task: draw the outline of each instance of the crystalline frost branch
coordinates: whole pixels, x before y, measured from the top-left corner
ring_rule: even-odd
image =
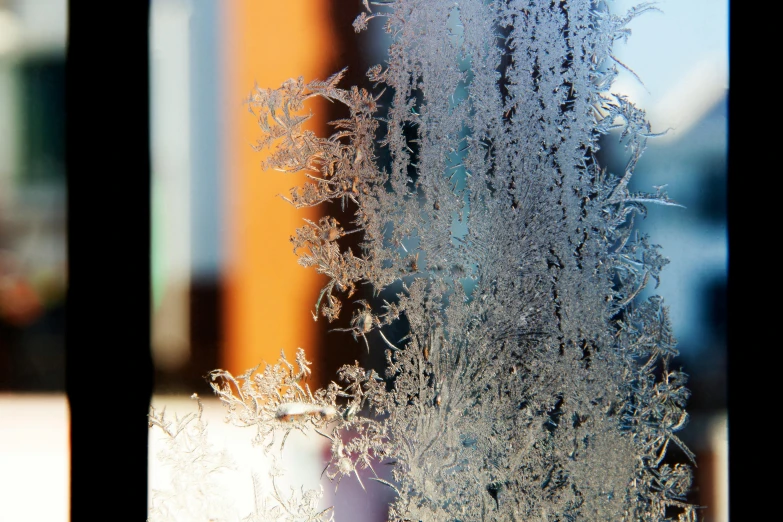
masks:
[[[384,378],[355,364],[344,366],[333,384],[312,394],[304,384],[305,374],[285,362],[236,378],[220,370],[212,374],[212,384],[236,423],[257,425],[260,443],[281,426],[316,431],[331,441],[332,455],[324,473],[332,480],[352,479],[381,462],[393,463],[396,498],[389,511],[390,520],[625,520],[630,521],[695,520],[695,509],[685,501],[692,475],[688,464],[666,461],[667,450],[675,444],[692,460],[693,456],[676,434],[686,424],[686,375],[672,366],[677,351],[665,305],[659,297],[640,300],[640,293],[668,262],[648,238],[635,232],[634,219],[648,203],[676,205],[659,186],[654,193],[630,193],[628,183],[649,139],[654,136],[642,110],[610,90],[619,62],[611,55],[614,43],[627,37],[629,20],[654,7],[645,3],[618,17],[605,1],[543,0],[393,0],[367,3],[354,24],[356,30],[384,30],[393,37],[386,62],[368,70],[373,89],[340,86],[344,70],[324,81],[288,80],[278,89],[256,88],[247,101],[262,129],[258,149],[270,149],[266,168],[307,174],[306,185],[292,189],[288,201],[299,208],[337,201],[355,213],[353,223],[341,224],[331,217],[304,224],[292,239],[300,263],[330,278],[315,306],[315,316],[335,320],[363,282],[387,298],[382,309],[359,300],[350,330],[357,338],[405,317],[410,329],[403,343],[367,344],[368,349],[385,350],[387,366]],[[334,133],[324,138],[304,129],[307,100],[315,96],[346,105],[350,116],[332,123]],[[606,172],[595,160],[600,136],[618,128],[629,160],[619,176]],[[362,234],[360,253],[341,246],[340,238],[349,233]],[[390,104],[381,108],[379,98],[386,90]],[[300,351],[298,366],[308,368]]]

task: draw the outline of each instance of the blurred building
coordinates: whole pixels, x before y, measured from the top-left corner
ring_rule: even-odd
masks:
[[[64,82],[66,27],[66,1],[28,1],[0,1],[0,390],[31,391],[64,391],[64,302],[66,282],[66,236],[64,110]]]
[[[69,488],[68,405],[65,394],[64,312],[67,262],[66,251],[65,104],[64,80],[67,18],[67,0],[0,0],[0,469],[4,470],[0,483],[0,502],[3,520],[67,521]]]

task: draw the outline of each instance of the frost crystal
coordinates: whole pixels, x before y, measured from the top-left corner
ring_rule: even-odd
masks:
[[[603,1],[390,0],[366,3],[354,26],[357,31],[383,29],[393,37],[386,63],[369,69],[372,90],[339,87],[343,71],[324,81],[289,80],[278,89],[256,88],[248,100],[263,133],[257,147],[271,151],[265,167],[288,172],[305,171],[309,182],[291,191],[289,201],[299,208],[336,200],[356,214],[348,227],[329,217],[307,223],[291,238],[301,264],[329,277],[315,306],[314,315],[334,321],[362,283],[370,283],[384,304],[359,301],[349,330],[372,350],[386,350],[386,378],[353,364],[341,368],[338,382],[312,394],[303,382],[308,365],[300,351],[297,371],[286,361],[237,379],[223,371],[212,372],[211,382],[237,424],[257,426],[259,443],[272,444],[271,433],[280,427],[316,431],[331,441],[332,455],[324,474],[334,481],[360,479],[356,470],[392,462],[394,482],[382,481],[398,494],[389,511],[390,520],[544,520],[695,520],[695,508],[684,500],[692,479],[689,466],[665,458],[672,444],[694,459],[676,433],[685,426],[686,375],[671,366],[677,349],[665,307],[658,296],[642,300],[638,296],[668,262],[648,239],[634,230],[634,218],[645,213],[644,203],[676,205],[660,187],[653,193],[631,193],[629,180],[652,132],[641,109],[609,91],[619,63],[612,55],[612,43],[627,36],[629,20],[653,6],[644,3],[623,16],[614,15]],[[324,138],[304,129],[307,100],[315,96],[346,105],[351,116],[332,122],[334,133]],[[598,138],[617,128],[629,154],[625,170],[615,177],[597,165]],[[403,340],[389,339],[382,330],[404,317],[410,330]],[[361,233],[361,252],[340,245],[342,236]],[[378,103],[384,90],[390,96],[385,108]]]

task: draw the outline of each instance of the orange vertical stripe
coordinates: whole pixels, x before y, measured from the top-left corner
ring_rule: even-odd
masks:
[[[290,361],[297,347],[304,347],[310,361],[314,361],[318,347],[311,311],[324,280],[311,269],[305,269],[297,264],[289,239],[304,218],[318,220],[317,209],[296,210],[276,195],[288,195],[290,187],[303,183],[303,174],[289,175],[277,172],[262,172],[260,165],[266,154],[256,152],[250,147],[261,134],[255,119],[242,104],[255,86],[278,88],[287,78],[304,76],[306,81],[326,78],[335,71],[327,70],[332,60],[332,37],[328,14],[329,2],[312,0],[302,1],[233,0],[224,4],[224,45],[223,50],[225,93],[222,115],[226,123],[224,157],[226,189],[226,255],[224,316],[225,324],[221,366],[233,373],[241,372],[262,362],[276,363],[282,348]],[[315,115],[309,122],[311,129],[322,135],[326,132],[323,105],[313,104],[309,107]]]

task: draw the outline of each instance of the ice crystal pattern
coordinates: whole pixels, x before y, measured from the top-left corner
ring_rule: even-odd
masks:
[[[332,456],[324,473],[335,482],[360,479],[357,470],[393,462],[393,482],[382,481],[397,494],[389,509],[389,520],[456,521],[695,520],[695,508],[685,501],[691,480],[690,465],[666,457],[673,445],[686,460],[694,457],[676,434],[686,423],[686,375],[671,363],[677,352],[666,308],[659,297],[641,299],[640,292],[658,278],[667,261],[633,223],[649,203],[676,205],[660,186],[651,193],[631,192],[629,181],[652,133],[643,111],[610,90],[621,63],[612,56],[613,44],[629,36],[628,21],[654,7],[645,3],[619,16],[604,1],[567,0],[481,1],[392,0],[367,3],[354,23],[355,31],[384,29],[392,38],[386,62],[369,69],[367,88],[341,87],[342,71],[324,81],[287,80],[279,89],[255,88],[248,101],[261,129],[258,149],[271,151],[264,167],[290,173],[304,172],[308,181],[285,198],[298,208],[336,201],[355,213],[349,225],[328,216],[299,228],[291,239],[301,264],[329,277],[312,313],[331,321],[349,309],[353,314],[350,331],[371,349],[386,351],[386,376],[349,364],[327,388],[312,393],[304,382],[308,363],[300,350],[296,367],[285,361],[236,378],[224,371],[213,371],[209,380],[236,424],[257,427],[259,444],[276,446],[275,429],[316,431],[332,442]],[[346,106],[349,117],[332,122],[333,134],[322,137],[306,129],[308,99],[317,97]],[[615,129],[626,146],[628,162],[616,176],[597,164],[598,137]],[[381,306],[351,301],[362,282],[387,297]],[[410,329],[403,339],[390,339],[383,330],[404,316]],[[361,233],[360,251],[342,246],[342,236]]]

